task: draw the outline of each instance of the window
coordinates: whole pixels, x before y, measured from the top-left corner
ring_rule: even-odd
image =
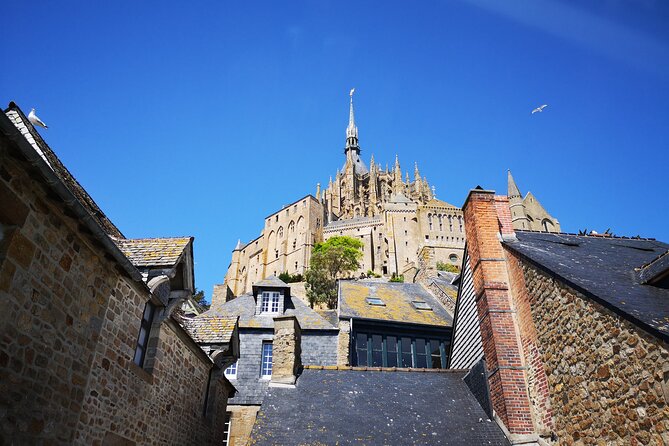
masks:
[[[458,216],[459,227],[459,231],[462,232],[463,232],[463,220],[461,216]]]
[[[289,224],[288,229],[289,233],[294,233],[295,229],[295,224],[292,220]]]
[[[263,342],[262,345],[261,375],[262,378],[267,378],[271,377],[272,371],[273,347],[272,342]]]
[[[261,313],[271,312],[272,313],[279,313],[280,293],[278,292],[270,292],[266,291],[262,292],[261,299]]]
[[[438,216],[439,227],[439,231],[442,231],[443,229],[443,221],[442,216],[440,213]]]
[[[236,379],[237,375],[237,362],[236,362],[231,365],[225,369],[224,374],[228,379]]]
[[[232,413],[230,412],[226,412],[224,424],[223,429],[223,441],[222,446],[227,446],[231,443],[229,443],[230,439],[231,423]]]
[[[283,238],[283,227],[281,226],[278,230],[278,236],[279,238]]]
[[[448,343],[442,339],[430,339],[426,337],[401,336],[361,332],[357,332],[354,337],[355,344],[351,359],[354,366],[360,366],[418,368],[445,368],[446,362],[446,354]]]
[[[412,306],[413,304],[414,308],[421,310],[432,310],[432,308],[426,302],[422,301],[412,301]]]
[[[458,261],[458,256],[455,254],[450,254],[449,256],[449,260],[454,263]]]
[[[133,363],[141,367],[143,366],[146,355],[151,327],[155,313],[156,307],[150,300],[145,306],[141,322]]]
[[[376,297],[368,297],[366,300],[366,301],[369,305],[384,306],[385,306],[385,304],[380,298]]]
[[[453,231],[453,227],[452,216],[449,215],[448,217],[449,227],[449,231],[451,232]]]
[[[433,224],[432,223],[432,215],[430,214],[428,214],[428,217],[429,229],[431,232]]]

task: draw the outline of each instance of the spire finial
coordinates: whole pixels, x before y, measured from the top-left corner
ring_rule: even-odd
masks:
[[[436,187],[434,185],[430,188],[432,189],[432,194],[434,199],[438,198],[436,196]]]
[[[349,146],[354,144],[357,145],[358,130],[355,124],[353,102],[353,95],[356,88],[352,88],[349,93],[350,97],[350,106],[349,123],[347,129],[346,128],[347,144]],[[355,138],[355,141],[350,139]]]

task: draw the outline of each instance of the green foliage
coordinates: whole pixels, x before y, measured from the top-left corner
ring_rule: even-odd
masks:
[[[278,278],[284,282],[287,283],[292,283],[301,282],[305,279],[304,278],[301,274],[298,274],[292,275],[286,272],[282,272],[284,273],[279,274]]]
[[[402,275],[396,275],[394,272],[389,280],[389,282],[393,282],[402,283],[404,282],[404,276]]]
[[[211,306],[207,303],[204,292],[205,291],[196,289],[193,295],[192,296],[193,300],[199,304],[204,310],[204,311],[208,310]]]
[[[356,238],[345,236],[336,236],[314,246],[310,263],[310,268],[305,274],[307,296],[312,307],[317,303],[325,303],[329,309],[334,309],[337,305],[337,279],[349,275],[360,267],[359,261],[362,257],[363,242]]]
[[[438,271],[443,271],[455,273],[459,273],[460,272],[459,268],[455,265],[438,261],[436,266]]]
[[[371,270],[368,270],[366,274],[367,277],[372,278],[379,278],[382,276],[376,273]]]

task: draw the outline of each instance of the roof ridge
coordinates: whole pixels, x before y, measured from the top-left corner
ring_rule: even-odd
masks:
[[[664,252],[660,254],[656,257],[650,261],[640,267],[641,269],[645,268],[661,259],[663,257],[669,255],[669,249]]]
[[[457,373],[468,372],[468,369],[445,369],[423,368],[412,368],[390,367],[379,367],[357,366],[332,366],[310,365],[305,365],[302,369],[319,370],[344,371],[367,371],[390,372],[403,372],[426,373]]]
[[[603,238],[629,240],[652,241],[657,241],[657,238],[651,238],[636,236],[626,236],[597,234],[583,234],[563,232],[549,232],[537,230],[521,229],[514,229],[515,232],[528,233],[536,233],[548,235],[566,235],[582,237]]]

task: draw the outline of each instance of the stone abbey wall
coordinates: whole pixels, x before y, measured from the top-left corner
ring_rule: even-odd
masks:
[[[136,367],[132,362],[144,304],[152,297],[145,284],[132,280],[100,243],[45,182],[40,173],[28,165],[8,138],[0,134],[0,299],[0,444],[62,445],[77,444],[208,444],[219,439],[211,435],[224,417],[227,388],[220,385],[215,403],[216,409],[208,419],[204,417],[204,394],[211,364],[202,351],[196,354],[195,345],[172,320],[164,322],[153,340],[154,359],[151,373]]]
[[[666,344],[598,304],[533,267],[523,262],[522,269],[527,286],[531,316],[536,327],[538,344],[548,381],[553,427],[558,439],[557,444],[651,444],[656,445],[669,444],[669,393],[667,386],[669,371],[669,351]]]

